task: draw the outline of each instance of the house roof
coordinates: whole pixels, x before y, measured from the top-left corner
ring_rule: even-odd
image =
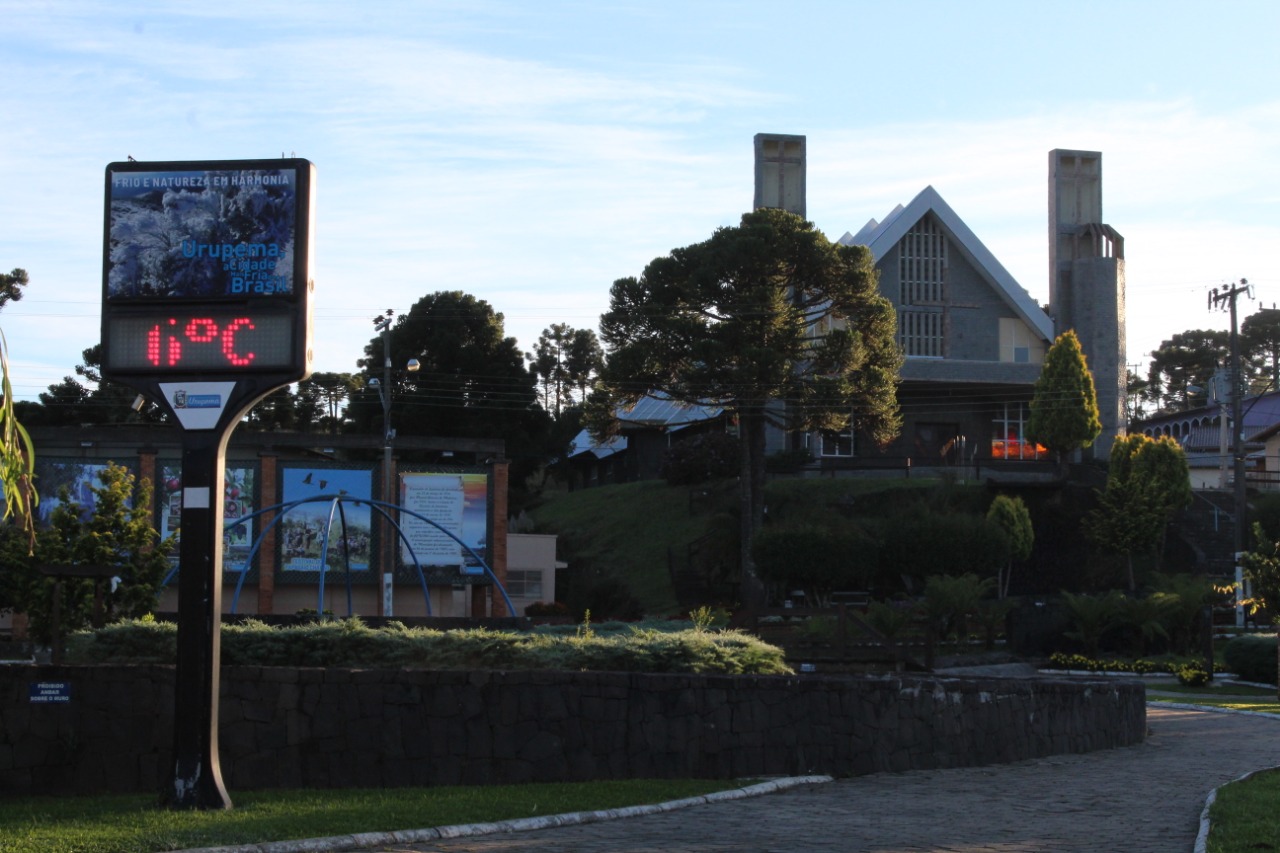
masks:
[[[724,413],[724,407],[704,405],[688,404],[673,400],[663,394],[655,393],[640,398],[635,404],[629,407],[620,406],[615,413],[625,430],[628,426],[641,427],[662,428],[672,431],[719,417]]]
[[[881,222],[872,219],[855,234],[846,233],[838,242],[844,245],[867,245],[877,264],[927,213],[932,213],[969,262],[989,281],[993,288],[1025,323],[1043,337],[1047,343],[1054,340],[1053,322],[1047,314],[1001,264],[944,200],[932,186],[927,186],[905,207],[899,205]]]
[[[619,406],[615,412],[623,430],[629,428],[646,428],[672,432],[719,417],[725,412],[724,407],[690,404],[674,401],[664,395],[655,393],[641,398],[631,406]],[[628,449],[628,439],[623,435],[617,435],[602,444],[593,440],[588,430],[582,430],[572,441],[569,452],[569,458],[579,458],[585,454],[592,454],[598,459],[603,459]]]
[[[584,429],[579,432],[570,443],[568,455],[570,459],[579,458],[585,455],[591,455],[598,459],[603,459],[627,449],[628,441],[625,436],[614,436],[604,443],[599,443],[593,440],[589,431]]]
[[[1130,431],[1140,431],[1149,434],[1166,434],[1170,432],[1179,434],[1179,442],[1189,451],[1193,449],[1215,450],[1221,441],[1220,429],[1216,421],[1220,408],[1226,408],[1230,418],[1229,407],[1215,402],[1201,407],[1153,417],[1133,425]],[[1244,398],[1241,405],[1244,437],[1247,443],[1261,442],[1280,431],[1280,390]]]

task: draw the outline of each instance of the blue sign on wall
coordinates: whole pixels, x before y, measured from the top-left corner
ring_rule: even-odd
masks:
[[[68,703],[71,699],[71,686],[69,682],[34,682],[29,685],[31,703]]]

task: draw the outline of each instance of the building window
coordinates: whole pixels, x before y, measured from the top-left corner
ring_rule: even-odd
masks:
[[[506,592],[513,598],[541,600],[543,592],[542,575],[542,570],[520,570],[508,569],[506,581]]]
[[[821,431],[820,455],[824,457],[854,457],[854,438],[852,426],[840,432],[828,430]]]
[[[1029,417],[1029,408],[1027,402],[1005,403],[1003,409],[994,423],[991,454],[992,459],[1025,460],[1048,459],[1049,451],[1041,445],[1026,440],[1026,423]]]
[[[1042,363],[1045,355],[1045,346],[1043,341],[1039,340],[1021,320],[1014,318],[999,318],[1000,361],[1018,363]]]
[[[943,324],[944,314],[940,311],[911,311],[903,309],[898,312],[898,329],[899,343],[905,356],[942,358],[943,354]]]
[[[940,357],[944,356],[946,290],[948,263],[948,240],[933,216],[925,216],[899,241],[899,342],[905,356]]]

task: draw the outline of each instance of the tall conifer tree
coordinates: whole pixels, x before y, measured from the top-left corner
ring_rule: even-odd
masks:
[[[1041,374],[1035,385],[1027,428],[1028,438],[1053,451],[1061,463],[1072,452],[1091,445],[1101,432],[1102,428],[1094,383],[1078,339],[1073,329],[1058,336],[1046,355]]]

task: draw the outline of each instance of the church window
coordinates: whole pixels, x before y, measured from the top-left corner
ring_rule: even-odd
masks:
[[[945,327],[945,306],[948,262],[948,240],[933,216],[925,216],[903,237],[898,246],[899,258],[899,343],[905,356],[944,357]]]

